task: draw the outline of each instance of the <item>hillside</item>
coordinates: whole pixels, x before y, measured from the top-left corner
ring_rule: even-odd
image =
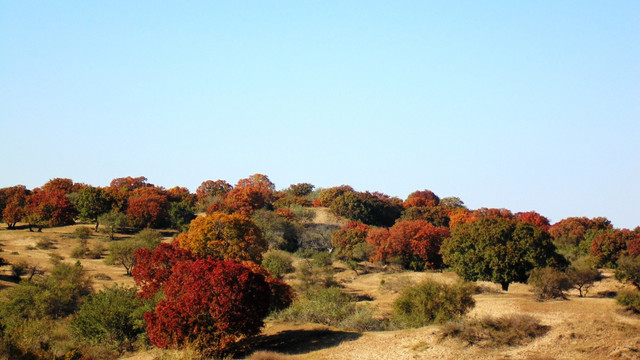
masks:
[[[487,359],[503,358],[508,359],[640,359],[640,317],[623,311],[610,296],[626,286],[613,278],[612,270],[604,270],[604,278],[594,286],[588,297],[580,298],[576,290],[569,291],[568,300],[537,301],[526,284],[513,284],[507,292],[500,291],[500,285],[484,282],[476,283],[483,292],[473,295],[476,305],[466,317],[471,318],[509,314],[528,314],[540,320],[549,330],[546,334],[522,346],[487,347],[480,345],[468,345],[456,339],[440,339],[441,326],[431,326],[415,329],[357,333],[317,324],[267,319],[262,334],[246,341],[246,352],[237,356],[258,359],[458,359],[466,358]],[[133,279],[126,275],[123,266],[105,266],[103,259],[74,259],[70,255],[79,242],[71,235],[82,224],[45,229],[40,233],[23,228],[16,230],[0,230],[0,242],[3,258],[13,264],[24,261],[29,265],[45,272],[51,269],[51,253],[61,257],[63,262],[72,263],[79,261],[93,279],[95,291],[115,283],[132,287]],[[391,315],[393,302],[403,288],[427,278],[450,283],[455,282],[458,276],[451,272],[385,271],[381,268],[367,267],[356,272],[340,262],[334,262],[336,279],[344,291],[358,297],[362,304],[374,305],[378,318]],[[122,359],[137,360],[179,358],[188,359],[190,353],[154,349],[122,355]],[[337,225],[345,222],[323,209],[314,209],[317,214],[314,222]],[[2,288],[13,286],[9,266],[0,267],[0,284]],[[107,238],[101,234],[94,234],[89,241],[90,249],[102,243],[108,246]],[[37,248],[44,239],[51,244],[49,249]],[[163,231],[164,241],[169,241],[174,233]],[[296,281],[291,273],[285,279],[290,282]],[[130,236],[119,234],[120,239]]]

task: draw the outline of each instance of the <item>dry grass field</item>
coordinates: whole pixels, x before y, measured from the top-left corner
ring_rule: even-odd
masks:
[[[598,283],[585,298],[578,297],[577,291],[570,292],[567,300],[537,301],[526,284],[512,284],[508,292],[501,291],[499,285],[483,282],[477,284],[483,291],[475,296],[476,306],[466,317],[473,318],[511,314],[528,314],[538,319],[549,328],[547,333],[525,345],[494,347],[467,344],[459,340],[450,338],[442,339],[440,326],[433,325],[417,329],[356,333],[316,324],[290,322],[268,319],[261,335],[246,341],[248,351],[238,357],[256,359],[503,359],[640,359],[640,316],[624,312],[610,296],[625,287],[614,279],[612,271],[604,271],[604,279]],[[362,303],[373,305],[380,318],[391,315],[393,302],[403,288],[427,278],[445,282],[455,282],[458,276],[449,272],[430,272],[354,271],[336,262],[336,279],[346,292],[358,296]],[[10,263],[23,261],[44,271],[51,269],[51,253],[61,257],[64,262],[74,263],[78,260],[71,257],[72,249],[78,245],[78,240],[71,235],[76,227],[85,225],[77,225],[43,230],[40,234],[26,229],[0,230],[0,256]],[[133,278],[126,276],[123,266],[107,266],[102,259],[79,259],[81,263],[93,278],[95,290],[114,283],[133,286]],[[124,355],[122,359],[137,360],[190,358],[188,352],[153,350]],[[0,267],[0,289],[16,285],[10,275],[10,266]],[[90,248],[102,242],[108,249],[108,239],[102,234],[94,234],[89,241]],[[38,249],[38,242],[44,238],[53,244],[49,249]],[[325,218],[321,221],[331,222],[339,220]],[[169,241],[172,234],[166,234],[165,241]]]

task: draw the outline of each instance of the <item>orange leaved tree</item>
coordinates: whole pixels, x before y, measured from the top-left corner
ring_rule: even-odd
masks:
[[[188,232],[180,234],[175,240],[177,245],[190,251],[198,257],[211,257],[221,259],[233,259],[241,261],[249,260],[258,263],[262,262],[262,254],[267,250],[268,245],[262,234],[261,230],[246,216],[238,214],[228,214],[220,212],[215,212],[206,216],[196,218],[191,223]]]

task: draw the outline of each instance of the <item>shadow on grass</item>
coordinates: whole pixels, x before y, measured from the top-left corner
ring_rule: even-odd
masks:
[[[314,329],[312,330],[287,330],[271,335],[260,335],[246,339],[238,344],[234,358],[245,358],[252,353],[258,351],[268,351],[287,354],[302,354],[336,346],[345,341],[353,341],[363,336],[358,333],[339,331],[335,331],[327,329]]]

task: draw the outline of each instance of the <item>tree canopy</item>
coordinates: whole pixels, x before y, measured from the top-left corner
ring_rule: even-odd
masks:
[[[475,281],[482,280],[495,282],[501,284],[503,289],[507,290],[510,283],[515,282],[526,282],[531,269],[548,266],[561,268],[567,265],[566,260],[558,254],[549,234],[538,227],[526,222],[504,218],[497,217],[493,218],[483,218],[471,223],[462,224],[452,229],[450,238],[445,240],[441,249],[444,262],[463,278],[469,281]]]

